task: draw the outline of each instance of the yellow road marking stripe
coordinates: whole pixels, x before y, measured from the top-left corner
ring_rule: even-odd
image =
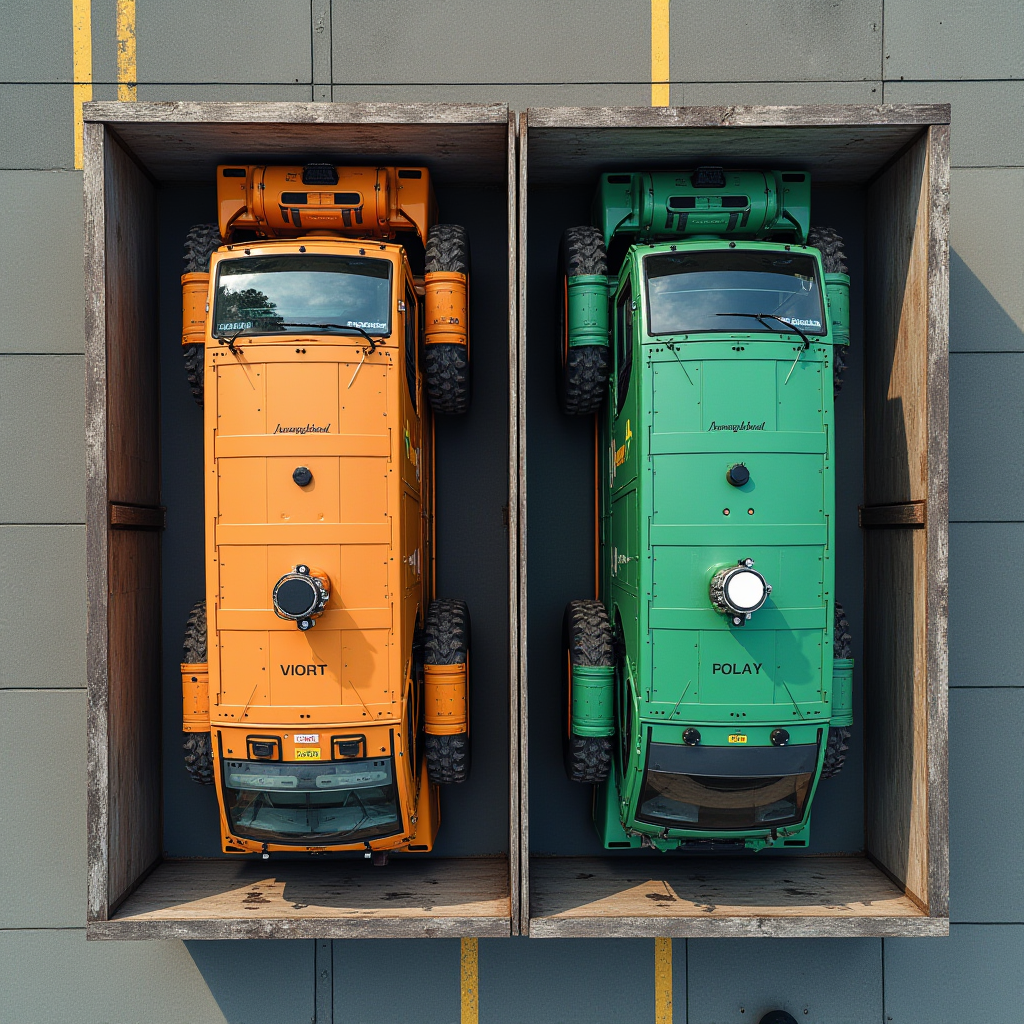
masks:
[[[478,1002],[478,940],[474,938],[462,938],[461,943],[461,1024],[477,1024],[479,1011]]]
[[[651,106],[669,106],[669,50],[670,0],[651,0]]]
[[[73,83],[74,129],[74,165],[76,169],[82,169],[84,149],[82,104],[92,99],[92,44],[91,21],[91,0],[73,0]]]
[[[673,1019],[672,998],[672,940],[668,938],[655,938],[655,1024],[672,1024]]]
[[[136,0],[118,0],[116,24],[117,50],[118,101],[137,101],[136,32]]]

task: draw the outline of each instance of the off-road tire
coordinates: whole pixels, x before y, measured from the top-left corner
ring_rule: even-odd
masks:
[[[448,224],[436,224],[429,228],[425,253],[425,272],[469,273],[470,262],[469,241],[466,229],[460,225]]]
[[[585,737],[569,733],[571,709],[569,702],[570,681],[567,675],[571,665],[588,666],[613,666],[615,661],[615,640],[607,610],[602,602],[595,600],[572,601],[567,605],[563,619],[563,649],[562,653],[563,673],[562,697],[563,705],[563,760],[569,781],[587,784],[596,784],[606,781],[610,770],[613,742],[613,737]]]
[[[198,601],[192,608],[187,619],[184,635],[182,653],[182,662],[192,664],[199,664],[207,662],[207,626],[206,599]]]
[[[202,785],[213,785],[213,762],[210,732],[184,733],[185,767],[194,781]],[[206,602],[204,598],[195,604],[191,610],[186,623],[182,651],[182,662],[192,664],[207,663],[207,627]]]
[[[439,342],[425,345],[424,380],[428,399],[434,413],[446,415],[462,415],[468,411],[471,399],[471,382],[467,347],[461,344]]]
[[[187,381],[193,397],[199,406],[203,408],[204,400],[204,387],[205,345],[201,344],[193,344],[183,348],[184,363]]]
[[[831,228],[817,226],[809,229],[807,245],[820,249],[825,273],[848,273],[844,242],[838,232]],[[833,351],[833,363],[834,397],[838,395],[842,389],[847,363],[848,346],[834,346]]]
[[[213,762],[211,736],[209,732],[193,732],[184,734],[184,740],[183,747],[185,751],[184,759],[186,768],[193,781],[201,785],[212,785],[214,781],[213,774]]]
[[[577,346],[569,348],[562,370],[560,395],[562,410],[568,415],[591,415],[599,411],[607,392],[607,384],[610,368],[610,350],[604,346]]]
[[[426,345],[424,364],[425,387],[433,412],[445,415],[462,415],[468,411],[471,399],[471,375],[468,345],[440,342]],[[468,234],[463,226],[450,224],[436,224],[429,229],[425,253],[425,272],[469,273],[470,257]]]
[[[826,779],[836,777],[844,766],[851,731],[850,727],[830,727],[822,773],[822,778]],[[852,657],[852,636],[847,618],[842,605],[836,602],[834,624],[834,658],[843,659]]]
[[[848,268],[846,262],[845,245],[841,236],[834,228],[815,226],[809,229],[807,244],[820,250],[825,273],[848,273]]]
[[[834,612],[834,657],[838,659],[847,659],[853,657],[852,650],[852,635],[850,631],[850,626],[843,607],[840,603],[836,602]]]
[[[199,224],[190,228],[184,245],[184,273],[208,272],[212,253],[224,243],[217,224]],[[183,354],[187,380],[193,396],[199,406],[203,406],[205,346],[200,343],[183,347]]]
[[[217,224],[198,224],[190,228],[185,241],[184,252],[185,273],[209,272],[210,258],[213,252],[224,243]]]
[[[851,730],[849,727],[829,727],[827,746],[821,775],[821,779],[831,779],[838,775],[842,769],[845,762]]]
[[[560,247],[558,279],[560,312],[560,326],[558,342],[559,364],[559,398],[562,409],[568,415],[591,415],[599,410],[607,392],[610,358],[608,346],[582,346],[566,347],[566,278],[581,275],[607,275],[608,268],[606,247],[600,229],[588,226],[568,228],[564,233]]]
[[[442,665],[465,664],[468,659],[471,636],[471,624],[467,605],[460,600],[440,599],[432,602],[429,607],[424,628],[423,647],[425,664]],[[468,777],[471,765],[471,749],[467,732],[451,735],[426,735],[424,745],[428,776],[431,782],[444,785],[464,782]]]
[[[469,739],[466,733],[449,735],[426,735],[424,748],[426,757],[428,777],[432,783],[444,785],[464,782],[468,778],[470,767],[470,752]]]

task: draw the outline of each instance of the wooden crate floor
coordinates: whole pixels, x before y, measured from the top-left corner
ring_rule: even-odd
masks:
[[[158,866],[107,922],[89,922],[88,933],[92,938],[392,937],[508,935],[510,930],[509,867],[505,858],[394,860],[385,868],[373,868],[368,861],[323,861],[318,863],[229,861],[165,861]]]
[[[646,858],[532,858],[530,873],[530,935],[536,937],[736,935],[858,935],[947,934],[949,921],[929,917],[868,859],[857,857],[674,858],[665,855]]]

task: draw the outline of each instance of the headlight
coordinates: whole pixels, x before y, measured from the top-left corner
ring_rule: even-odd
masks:
[[[748,558],[739,560],[738,565],[720,570],[713,577],[710,587],[711,602],[718,611],[729,616],[733,625],[743,625],[752,614],[763,606],[772,589],[760,572],[753,569],[753,560]]]

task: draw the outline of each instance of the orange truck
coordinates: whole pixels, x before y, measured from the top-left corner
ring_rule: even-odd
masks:
[[[423,167],[348,167],[319,163],[302,166],[223,165],[217,168],[218,225],[200,225],[189,232],[183,288],[183,349],[188,380],[204,411],[206,591],[186,622],[182,670],[185,765],[195,781],[216,786],[223,851],[231,853],[362,851],[378,865],[394,850],[430,851],[440,820],[439,785],[465,781],[469,770],[468,678],[470,623],[465,602],[435,597],[435,480],[433,414],[465,413],[469,403],[468,238],[461,226],[438,224],[430,173]]]

